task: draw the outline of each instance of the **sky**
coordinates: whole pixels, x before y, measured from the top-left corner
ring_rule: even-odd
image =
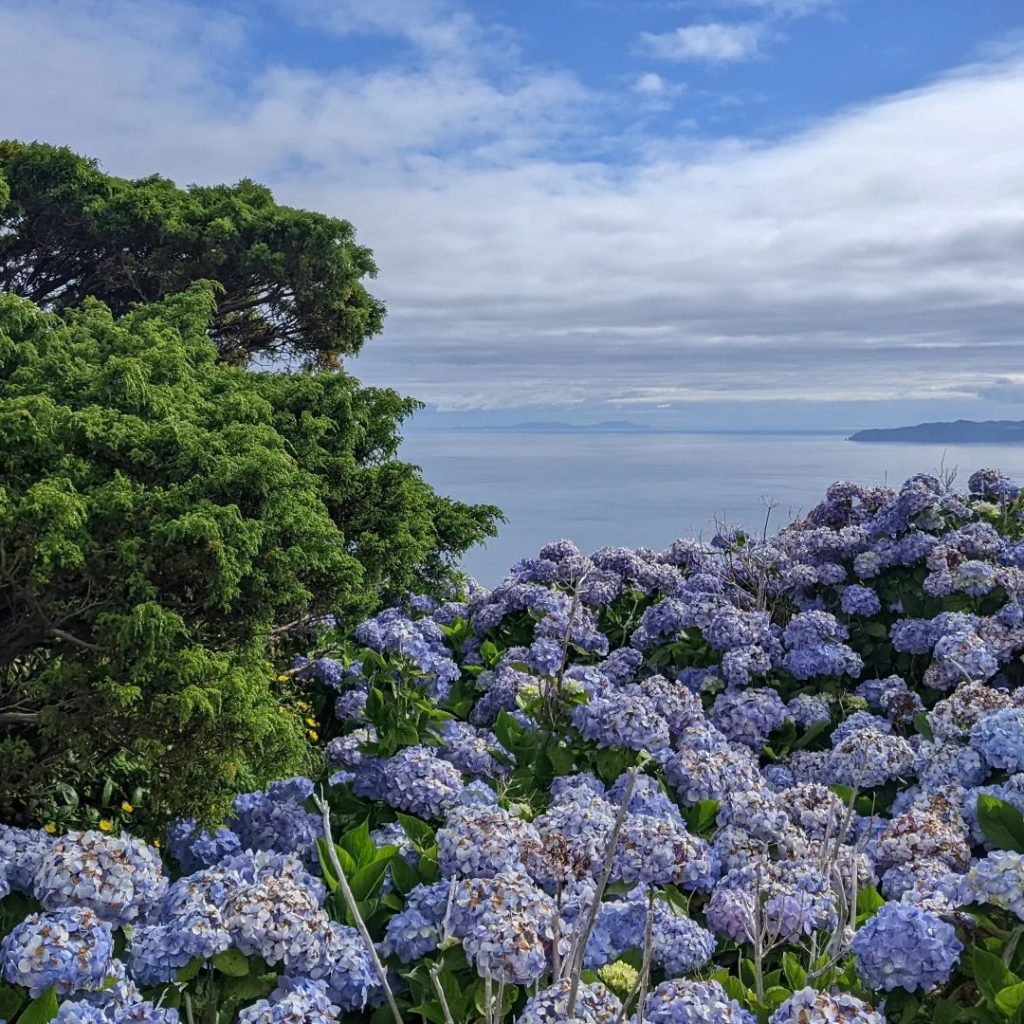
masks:
[[[162,173],[183,184],[257,178],[284,202],[345,217],[375,253],[381,272],[371,287],[389,306],[385,330],[347,367],[367,384],[390,386],[427,402],[426,424],[615,419],[679,426],[853,427],[956,418],[1024,418],[1024,12],[1018,0],[230,0],[192,4],[173,0],[0,0],[0,136],[68,144],[121,176]]]

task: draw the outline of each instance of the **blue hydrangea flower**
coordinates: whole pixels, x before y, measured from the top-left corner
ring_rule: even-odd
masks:
[[[644,1019],[653,1024],[756,1024],[757,1018],[753,1013],[744,1009],[734,1000],[729,998],[722,986],[717,981],[692,981],[685,978],[661,982],[648,996],[644,1005]]]
[[[766,742],[770,733],[781,726],[786,718],[786,705],[773,689],[757,689],[738,692],[726,692],[717,697],[711,711],[711,723],[729,739],[759,751]]]
[[[0,945],[0,962],[4,979],[8,982],[26,988],[32,997],[37,997],[53,985],[59,995],[100,988],[111,971],[113,954],[113,933],[110,925],[89,908],[79,906],[62,908],[50,912],[32,914],[10,932]]]
[[[858,976],[864,984],[875,990],[888,991],[901,988],[907,991],[928,990],[948,980],[963,951],[963,945],[957,937],[954,928],[933,913],[905,903],[890,902],[885,905],[857,931],[852,944]]]
[[[225,858],[239,853],[242,849],[240,837],[229,828],[219,828],[212,835],[209,831],[200,828],[194,819],[186,819],[174,823],[168,830],[168,850],[178,862],[183,873],[187,874],[215,864]]]
[[[492,876],[506,870],[523,870],[524,851],[531,847],[539,847],[541,843],[540,835],[534,827],[521,819],[513,817],[501,807],[473,804],[468,806],[455,808],[448,815],[444,825],[437,833],[438,859],[442,875],[447,877],[479,878]]]
[[[990,766],[1010,772],[1024,771],[1024,708],[1006,708],[987,715],[979,720],[971,730],[970,743],[985,759]]]
[[[157,849],[127,835],[109,836],[97,831],[70,833],[54,841],[42,858],[34,882],[34,895],[46,909],[73,906],[87,907],[114,924],[130,923],[147,913],[162,901],[168,886]]]
[[[873,588],[857,584],[852,584],[843,588],[841,596],[841,607],[843,612],[848,615],[869,617],[877,614],[881,609],[881,602],[877,593]]]
[[[980,903],[988,903],[1011,912],[1024,922],[1024,854],[1010,851],[995,851],[974,863],[968,875],[968,882],[975,899]]]
[[[219,912],[212,907],[207,913],[198,912],[177,916],[168,923],[136,925],[133,929],[130,942],[131,971],[138,984],[151,985],[173,981],[178,971],[196,957],[207,960],[231,947],[232,938],[224,926]]]
[[[435,950],[444,937],[442,926],[450,899],[454,893],[453,883],[446,880],[429,885],[418,885],[407,894],[405,908],[389,919],[381,949],[386,957],[396,957],[401,963],[413,963]]]
[[[43,857],[53,842],[52,837],[43,830],[22,829],[12,826],[0,824],[0,860],[5,863],[8,883],[13,890],[28,894],[32,894],[35,877]]]
[[[243,849],[266,850],[294,854],[310,865],[316,862],[316,840],[320,833],[320,822],[317,816],[303,808],[302,803],[313,792],[312,780],[302,777],[271,784],[265,792],[242,794],[234,800],[234,816],[231,822]]]
[[[716,940],[712,933],[688,917],[679,916],[662,903],[658,903],[655,907],[652,931],[652,961],[655,966],[665,971],[667,975],[678,976],[698,971],[710,962],[716,946]]]
[[[516,1024],[552,1024],[571,1021],[575,1024],[609,1024],[616,1019],[621,1009],[621,1004],[617,997],[599,983],[579,983],[578,990],[572,1018],[568,1014],[571,984],[568,980],[561,980],[528,999],[522,1012],[516,1020]]]
[[[793,993],[769,1019],[769,1024],[886,1024],[886,1018],[871,1005],[848,993],[838,992],[824,992],[807,987]]]
[[[339,1020],[339,1007],[333,1004],[328,994],[326,983],[322,980],[314,981],[304,978],[283,977],[268,999],[261,999],[240,1011],[237,1018],[238,1024],[320,1024]]]

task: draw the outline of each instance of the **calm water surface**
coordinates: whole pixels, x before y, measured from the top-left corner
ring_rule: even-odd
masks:
[[[522,433],[427,430],[409,433],[402,447],[402,457],[423,467],[425,477],[438,491],[464,501],[494,503],[509,517],[498,538],[466,554],[464,569],[486,585],[495,585],[514,561],[533,554],[548,540],[569,536],[586,553],[604,545],[664,548],[679,536],[712,536],[719,521],[760,533],[766,517],[766,500],[773,501],[772,530],[815,505],[828,485],[837,479],[896,484],[917,472],[935,472],[942,466],[957,467],[960,484],[977,468],[991,465],[1024,482],[1024,446],[856,444],[835,435],[740,435],[659,433]]]

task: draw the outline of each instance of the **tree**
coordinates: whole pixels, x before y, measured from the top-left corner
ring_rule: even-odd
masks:
[[[159,175],[131,181],[102,173],[95,161],[47,144],[0,141],[0,181],[6,179],[9,195],[6,201],[0,185],[0,289],[26,297],[44,308],[58,311],[79,305],[87,296],[100,299],[119,317],[135,304],[156,302],[202,279],[218,282],[211,334],[225,360],[242,364],[255,359],[300,361],[309,367],[336,367],[339,357],[357,353],[366,339],[381,331],[384,305],[367,292],[362,281],[377,274],[371,250],[356,244],[353,226],[347,221],[278,205],[269,190],[247,179],[233,186],[179,188]]]
[[[304,767],[310,753],[295,717],[281,714],[266,644],[274,629],[309,614],[361,615],[411,586],[442,594],[457,579],[456,557],[494,530],[498,509],[454,502],[435,494],[412,467],[396,460],[399,424],[418,404],[387,390],[363,389],[345,373],[256,373],[219,361],[207,329],[217,310],[214,286],[199,284],[158,304],[142,306],[119,318],[94,298],[63,315],[45,312],[26,299],[0,294],[0,763],[0,820],[40,818],[62,790],[98,792],[115,765],[128,765],[149,782],[152,812],[216,816],[234,793]]]

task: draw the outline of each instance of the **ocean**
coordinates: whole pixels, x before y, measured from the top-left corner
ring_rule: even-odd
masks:
[[[544,542],[569,537],[586,553],[605,545],[663,548],[679,537],[712,537],[721,523],[761,535],[767,517],[771,533],[818,502],[829,484],[843,478],[861,483],[897,485],[914,473],[956,469],[959,485],[977,468],[991,466],[1024,483],[1024,446],[980,445],[861,444],[835,434],[617,433],[549,433],[460,430],[413,430],[407,432],[399,457],[422,466],[425,478],[440,492],[464,501],[497,504],[509,518],[497,538],[466,553],[462,567],[484,585],[494,586],[516,560],[536,554]]]

